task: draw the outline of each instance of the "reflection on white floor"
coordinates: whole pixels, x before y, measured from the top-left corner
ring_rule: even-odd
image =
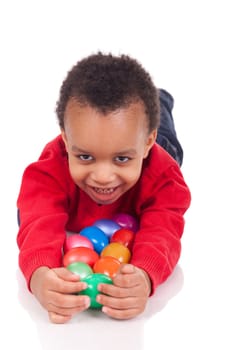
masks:
[[[91,349],[96,344],[108,345],[113,350],[117,350],[125,348],[135,350],[143,349],[144,337],[144,328],[146,323],[150,323],[156,315],[164,309],[169,302],[181,289],[183,285],[183,274],[181,269],[178,265],[172,276],[161,286],[158,289],[156,297],[151,297],[144,314],[133,320],[122,321],[114,320],[109,318],[98,310],[88,310],[76,316],[67,325],[54,325],[49,323],[47,313],[39,304],[31,294],[25,289],[25,282],[20,271],[17,269],[16,276],[18,284],[18,300],[25,316],[25,310],[31,321],[31,327],[36,331],[39,342],[42,349],[78,349]]]

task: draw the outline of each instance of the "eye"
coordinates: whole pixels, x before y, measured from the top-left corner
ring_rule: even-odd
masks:
[[[76,157],[82,161],[89,161],[93,160],[93,157],[87,154],[81,154],[83,155],[79,155]]]
[[[115,161],[121,163],[125,163],[129,161],[130,159],[131,161],[131,158],[124,156],[117,156],[115,159]]]

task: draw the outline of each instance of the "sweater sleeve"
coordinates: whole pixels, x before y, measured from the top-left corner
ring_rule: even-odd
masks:
[[[191,197],[190,192],[185,182],[178,166],[174,165],[152,180],[153,174],[151,174],[144,179],[144,185],[138,199],[138,212],[140,212],[140,229],[136,235],[131,262],[136,266],[146,271],[151,279],[152,287],[151,295],[153,294],[157,286],[166,280],[173,270],[178,261],[181,251],[181,239],[184,228],[184,214],[190,204]],[[142,198],[147,198],[145,202],[139,199]]]
[[[29,289],[31,275],[35,270],[41,266],[47,266],[51,268],[61,266],[62,252],[62,248],[65,237],[65,226],[68,219],[67,212],[67,207],[68,203],[67,196],[67,180],[65,180],[66,169],[64,160],[59,152],[51,147],[46,147],[39,160],[27,167],[23,175],[22,182],[18,199],[17,204],[19,211],[20,224],[17,238],[17,242],[19,249],[19,265],[26,279]]]

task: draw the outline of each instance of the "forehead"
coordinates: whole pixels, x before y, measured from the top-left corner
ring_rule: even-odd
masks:
[[[125,107],[120,108],[114,111],[104,114],[89,105],[82,105],[73,99],[68,102],[65,112],[65,130],[68,141],[80,147],[98,147],[101,145],[119,145],[119,147],[125,145],[125,147],[131,147],[135,144],[144,140],[148,132],[148,123],[143,102],[134,102]]]

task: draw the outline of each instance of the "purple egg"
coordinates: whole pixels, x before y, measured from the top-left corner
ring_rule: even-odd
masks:
[[[118,213],[113,216],[113,220],[119,225],[123,228],[131,230],[134,232],[137,232],[139,228],[139,225],[137,220],[132,216],[128,214],[122,213]]]
[[[97,227],[103,231],[107,236],[108,238],[112,238],[111,237],[114,233],[115,232],[121,228],[121,226],[114,221],[110,219],[100,219],[96,221],[95,221],[93,225],[93,226]]]

